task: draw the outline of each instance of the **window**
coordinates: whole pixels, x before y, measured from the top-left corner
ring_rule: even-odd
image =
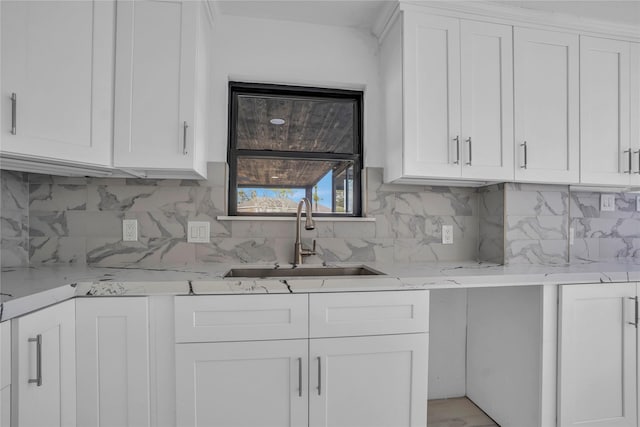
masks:
[[[229,135],[228,163],[230,168],[229,215],[295,215],[298,203],[304,196],[311,201],[313,213],[320,216],[361,216],[360,179],[362,167],[362,92],[342,90],[230,82]]]

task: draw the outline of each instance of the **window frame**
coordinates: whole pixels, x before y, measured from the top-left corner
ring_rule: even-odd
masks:
[[[313,212],[313,216],[335,218],[357,218],[362,217],[362,183],[363,157],[363,140],[362,136],[363,122],[363,91],[272,84],[229,81],[229,101],[227,159],[229,170],[228,205],[228,215],[233,216],[293,217],[296,213],[274,212],[237,212],[238,181],[237,177],[238,157],[265,159],[287,159],[341,161],[353,161],[353,209],[351,213],[325,212]],[[270,95],[322,99],[346,99],[354,101],[354,132],[353,153],[326,153],[294,151],[249,150],[237,148],[237,138],[236,119],[238,111],[238,99],[239,95]],[[269,188],[269,184],[253,187]],[[335,200],[335,194],[332,198],[332,210]],[[305,188],[301,186],[291,188]],[[311,196],[307,190],[307,197]]]

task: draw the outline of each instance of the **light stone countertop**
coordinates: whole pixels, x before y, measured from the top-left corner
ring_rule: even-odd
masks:
[[[581,283],[640,282],[640,262],[616,262],[545,266],[520,265],[510,266],[473,262],[456,262],[458,263],[394,264],[385,265],[370,263],[364,264],[386,274],[385,276],[315,277],[289,277],[285,279],[257,279],[223,278],[224,273],[233,267],[262,267],[275,265],[246,265],[212,264],[159,268],[105,268],[65,265],[47,265],[18,268],[3,268],[0,277],[0,289],[1,297],[0,322],[73,297],[94,296],[201,295],[259,293],[297,293],[436,289]],[[291,268],[291,265],[279,265],[281,269]]]

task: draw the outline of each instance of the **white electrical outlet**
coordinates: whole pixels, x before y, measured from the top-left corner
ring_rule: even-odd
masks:
[[[640,196],[637,196],[636,199],[636,211],[640,212]]]
[[[453,244],[453,226],[451,225],[443,225],[442,228],[442,244]]]
[[[569,245],[574,245],[575,237],[575,231],[573,227],[569,227]]]
[[[188,230],[187,241],[193,243],[210,243],[210,223],[207,221],[188,221]]]
[[[136,219],[123,219],[123,241],[138,241],[138,228]]]
[[[615,211],[615,194],[601,194],[600,199],[600,207],[601,211]]]

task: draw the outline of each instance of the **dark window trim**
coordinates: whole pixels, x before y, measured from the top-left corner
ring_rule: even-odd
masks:
[[[227,160],[229,167],[228,212],[229,216],[264,216],[285,217],[296,216],[292,213],[237,213],[237,157],[270,158],[277,159],[298,158],[302,160],[349,160],[353,161],[354,184],[357,180],[358,185],[353,186],[353,213],[313,213],[319,217],[362,217],[362,181],[363,159],[363,140],[362,136],[363,122],[363,92],[350,90],[255,83],[237,82],[229,82],[228,149]],[[354,128],[354,141],[353,154],[254,150],[243,150],[237,148],[237,135],[234,123],[238,108],[237,101],[237,95],[261,95],[270,95],[275,94],[296,97],[311,97],[315,99],[347,99],[355,101]],[[249,188],[254,186],[243,186],[239,188]],[[300,186],[290,188],[306,188]],[[259,186],[265,188],[268,186]]]

